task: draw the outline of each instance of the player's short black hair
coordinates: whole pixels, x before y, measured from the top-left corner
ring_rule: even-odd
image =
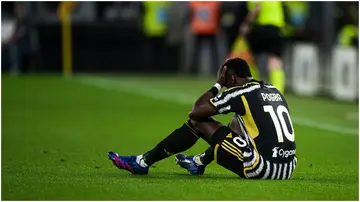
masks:
[[[239,58],[231,58],[227,60],[226,60],[223,66],[227,66],[227,76],[234,74],[242,78],[252,77],[248,63],[243,59]]]

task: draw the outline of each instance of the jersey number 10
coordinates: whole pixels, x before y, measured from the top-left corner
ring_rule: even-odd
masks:
[[[264,111],[269,113],[274,124],[276,131],[279,144],[280,143],[284,141],[283,138],[283,134],[289,141],[294,142],[295,137],[294,136],[294,132],[292,124],[289,113],[286,107],[282,105],[279,105],[276,110],[276,112],[275,114],[274,107],[270,105],[266,105],[265,107],[264,105]],[[284,117],[284,113],[289,118],[287,119],[289,123],[287,124]],[[291,132],[289,131],[287,126],[290,126],[291,128]]]

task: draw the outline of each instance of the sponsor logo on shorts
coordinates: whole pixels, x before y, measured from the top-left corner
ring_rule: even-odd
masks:
[[[290,156],[295,155],[296,151],[296,149],[292,150],[285,150],[281,148],[280,150],[279,147],[274,147],[272,150],[273,154],[272,155],[273,158],[281,157],[282,158],[288,158]]]

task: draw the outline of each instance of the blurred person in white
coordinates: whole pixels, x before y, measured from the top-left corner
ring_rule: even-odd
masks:
[[[30,53],[30,37],[29,32],[31,25],[30,26],[31,21],[28,17],[29,11],[29,2],[10,2],[14,4],[10,6],[14,9],[8,16],[7,20],[2,20],[2,28],[5,28],[2,32],[2,44],[3,52],[2,50],[3,59],[7,60],[9,64],[10,68],[10,73],[13,75],[17,75],[22,71],[26,71],[28,64],[25,63],[29,62],[27,60]]]

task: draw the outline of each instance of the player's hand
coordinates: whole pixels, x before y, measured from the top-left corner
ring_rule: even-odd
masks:
[[[220,67],[217,73],[217,83],[218,83],[222,86],[224,86],[226,82],[226,78],[227,66],[224,65]]]

